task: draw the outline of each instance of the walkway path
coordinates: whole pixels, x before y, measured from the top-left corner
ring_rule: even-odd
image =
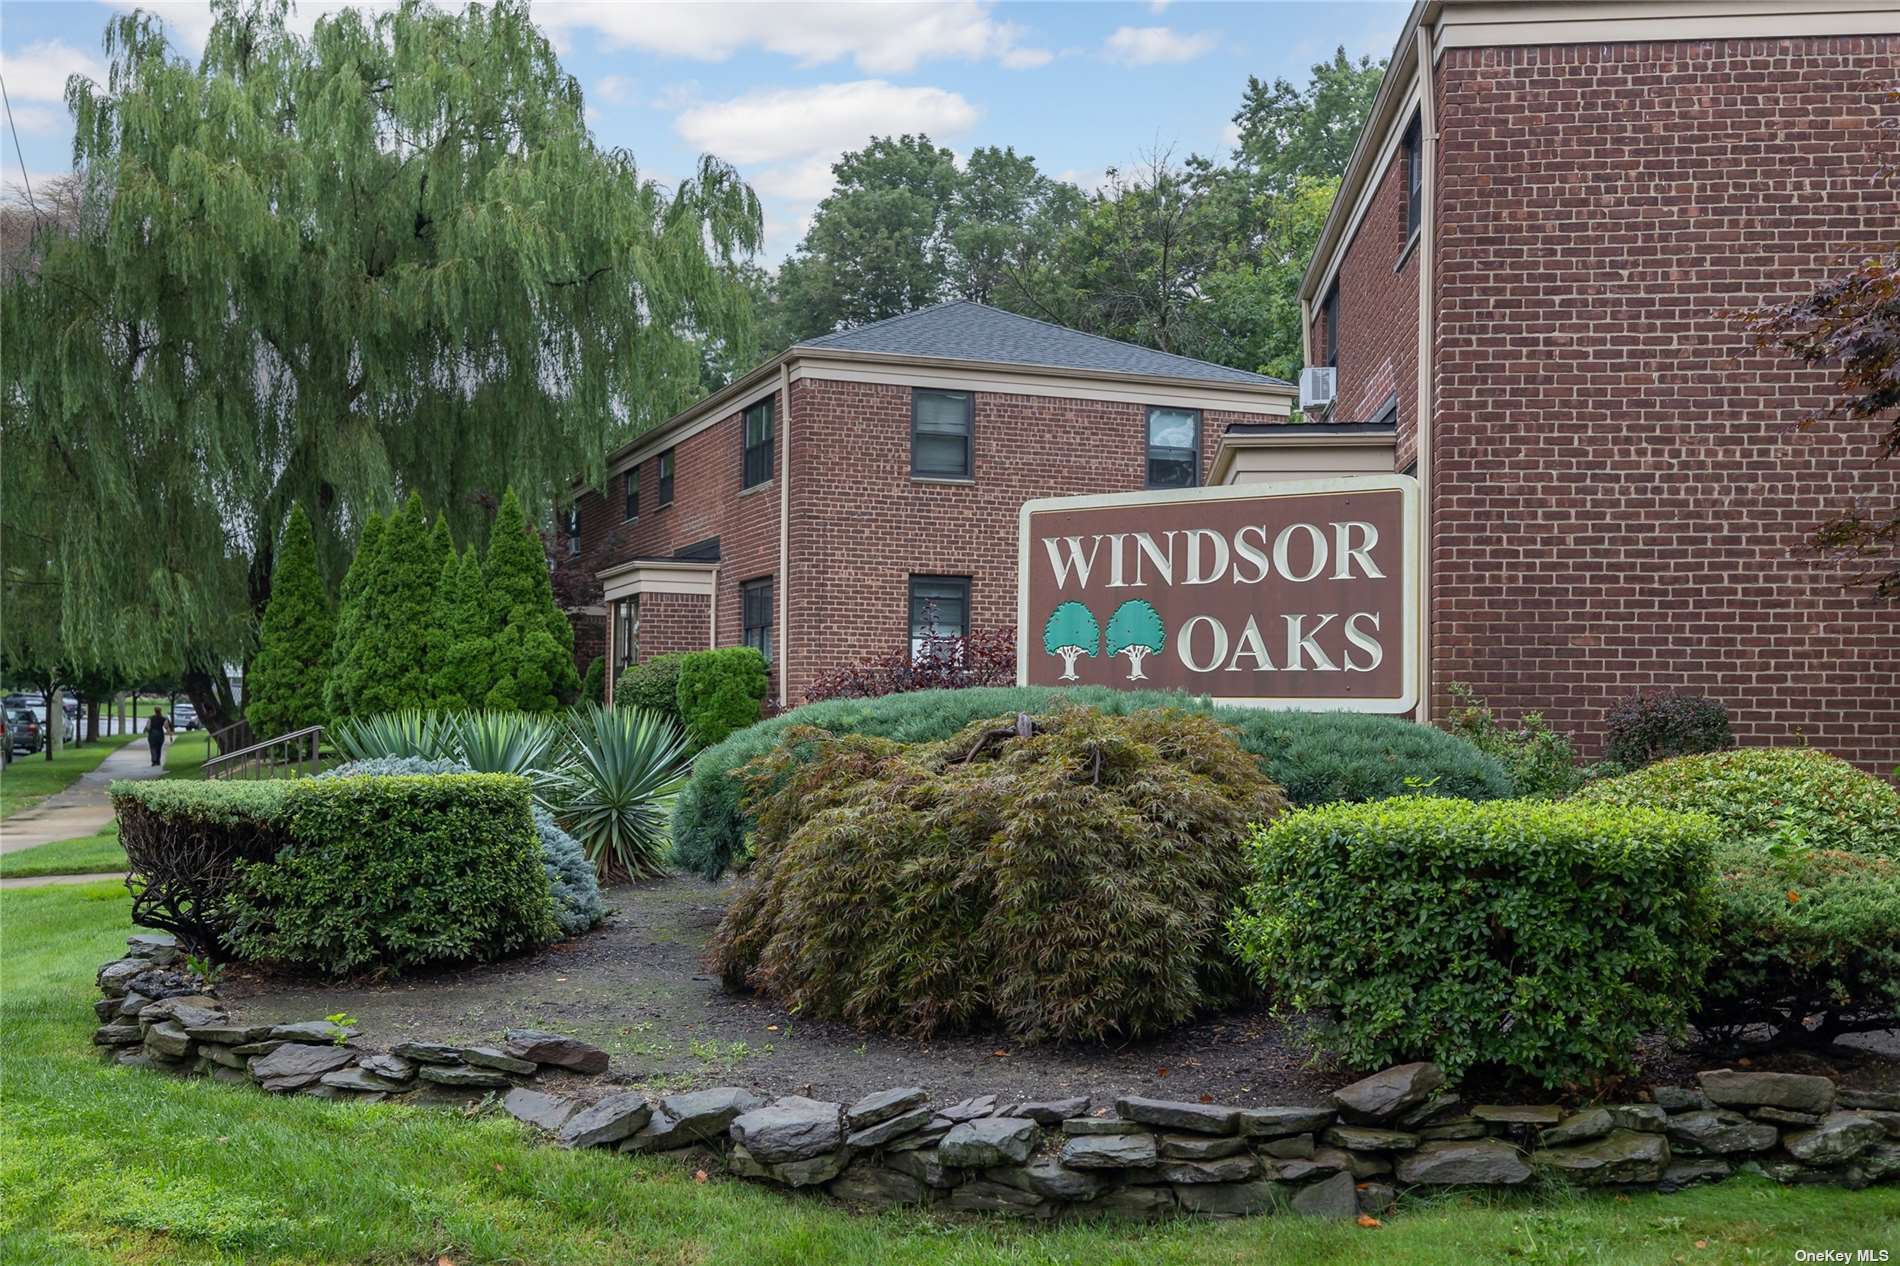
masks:
[[[125,878],[124,873],[49,875],[0,878],[0,890],[56,885],[69,885],[104,882],[113,883],[122,882]]]
[[[135,740],[105,757],[96,768],[80,776],[73,784],[30,807],[0,821],[0,853],[9,853],[55,841],[93,836],[113,821],[113,811],[107,789],[114,780],[155,778],[165,772],[163,766],[151,766],[148,743]]]

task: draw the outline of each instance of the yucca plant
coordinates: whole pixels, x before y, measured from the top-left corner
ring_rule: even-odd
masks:
[[[412,757],[434,761],[459,756],[453,737],[434,714],[412,709],[394,712],[344,718],[328,729],[326,736],[349,760]]]
[[[563,828],[579,840],[606,883],[661,876],[669,843],[669,825],[673,799],[685,781],[684,740],[675,724],[661,713],[639,708],[617,709],[589,703],[571,713],[567,723],[568,752],[561,768],[546,780],[544,792]]]
[[[488,709],[445,716],[440,723],[456,747],[456,755],[476,772],[517,774],[532,777],[547,775],[555,769],[555,750],[563,735],[560,725],[550,716],[514,711]]]

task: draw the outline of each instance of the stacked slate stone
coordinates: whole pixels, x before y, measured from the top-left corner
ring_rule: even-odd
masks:
[[[127,956],[101,968],[96,1043],[122,1063],[256,1084],[267,1090],[366,1101],[415,1092],[417,1102],[458,1102],[503,1091],[503,1109],[569,1147],[667,1154],[788,1188],[815,1188],[860,1206],[910,1205],[1038,1218],[1075,1215],[1230,1217],[1284,1211],[1335,1219],[1386,1213],[1402,1189],[1523,1184],[1539,1174],[1586,1185],[1673,1189],[1751,1171],[1784,1183],[1824,1183],[1856,1188],[1900,1179],[1900,1093],[1841,1090],[1827,1077],[1721,1069],[1697,1074],[1698,1088],[1660,1088],[1653,1103],[1604,1104],[1568,1113],[1558,1105],[1466,1104],[1430,1062],[1394,1067],[1337,1090],[1326,1105],[1250,1108],[1127,1097],[1099,1109],[1083,1097],[1002,1105],[993,1094],[935,1108],[922,1088],[883,1090],[848,1104],[791,1096],[769,1099],[732,1087],[672,1094],[652,1103],[636,1091],[617,1091],[591,1103],[528,1085],[549,1069],[605,1074],[608,1053],[569,1036],[511,1029],[499,1045],[458,1046],[410,1040],[382,1054],[356,1048],[353,1031],[320,1021],[283,1025],[236,1026],[205,982],[176,969],[181,955],[168,935],[131,937]]]
[[[550,1067],[585,1073],[605,1072],[607,1052],[568,1036],[529,1030],[509,1030],[500,1045],[453,1046],[434,1042],[404,1042],[385,1053],[359,1049],[353,1041],[357,1031],[323,1019],[283,1024],[235,1025],[211,986],[196,976],[175,970],[182,957],[174,938],[165,933],[130,937],[127,956],[101,967],[97,979],[104,996],[94,1007],[102,1023],[91,1039],[118,1063],[257,1085],[268,1091],[371,1103],[421,1090],[439,1101],[461,1101],[469,1090],[484,1093],[517,1088]]]

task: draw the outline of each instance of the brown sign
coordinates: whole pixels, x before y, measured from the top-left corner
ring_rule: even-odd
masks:
[[[1416,483],[1408,477],[1392,475],[1038,500],[1022,507],[1019,548],[1018,681],[1036,685],[1097,685],[1131,689],[1178,689],[1224,701],[1265,706],[1404,712],[1416,705]]]

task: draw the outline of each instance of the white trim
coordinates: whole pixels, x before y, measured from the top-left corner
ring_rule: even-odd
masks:
[[[1029,632],[1030,518],[1038,512],[1234,500],[1253,500],[1398,490],[1402,498],[1401,513],[1407,525],[1401,605],[1407,626],[1402,632],[1402,685],[1399,697],[1382,699],[1278,698],[1199,696],[1214,705],[1309,711],[1342,711],[1401,714],[1418,707],[1419,685],[1418,639],[1421,550],[1417,529],[1419,482],[1408,476],[1392,474],[1253,484],[1213,485],[1191,489],[1147,491],[1037,499],[1022,504],[1018,523],[1017,686],[1028,686]]]
[[[1220,437],[1210,465],[1208,485],[1224,486],[1238,453],[1249,450],[1289,450],[1305,452],[1325,452],[1346,449],[1384,449],[1389,454],[1396,452],[1396,438],[1393,432],[1330,435],[1307,433],[1282,434],[1234,433],[1230,431]]]
[[[1438,20],[1433,45],[1434,61],[1452,47],[1501,47],[1531,45],[1900,34],[1900,10],[1888,0],[1827,0],[1823,3],[1770,2],[1671,0],[1667,3],[1447,4]]]
[[[1108,374],[1071,377],[1033,370],[1014,371],[997,366],[968,367],[948,360],[937,366],[917,360],[885,364],[855,361],[801,362],[791,370],[792,381],[815,380],[855,382],[982,393],[1108,401],[1142,405],[1157,405],[1289,417],[1296,388],[1237,385],[1230,388],[1203,382],[1164,384],[1157,380],[1120,378]]]
[[[1323,295],[1336,280],[1338,272],[1402,145],[1404,134],[1414,113],[1420,110],[1418,87],[1414,82],[1407,85],[1397,106],[1393,123],[1386,131],[1368,176],[1360,187],[1351,211],[1341,229],[1327,269],[1314,293],[1315,297]]]
[[[778,705],[782,710],[787,703],[790,633],[788,620],[790,484],[792,413],[790,381],[787,364],[781,361],[779,373],[779,389],[781,393],[778,460],[780,481],[779,553],[777,574],[775,578],[775,597],[779,607],[777,635],[779,668]]]
[[[1417,720],[1429,724],[1432,706],[1431,655],[1433,490],[1435,486],[1434,429],[1432,386],[1435,246],[1436,154],[1439,137],[1433,81],[1434,64],[1429,50],[1429,27],[1420,27],[1416,50],[1421,103],[1419,141],[1423,170],[1420,180],[1420,227],[1418,235],[1416,383],[1414,435],[1415,460],[1420,491],[1415,529],[1423,562],[1418,577],[1419,588],[1416,656],[1424,674],[1423,688],[1418,692]]]
[[[775,378],[719,405],[719,409],[672,429],[662,426],[623,455],[610,460],[607,473],[609,479],[714,426],[733,417],[779,389]]]
[[[626,597],[653,594],[670,594],[708,597],[716,602],[717,576],[720,564],[693,560],[635,560],[597,573],[603,584],[604,597],[608,604]]]

